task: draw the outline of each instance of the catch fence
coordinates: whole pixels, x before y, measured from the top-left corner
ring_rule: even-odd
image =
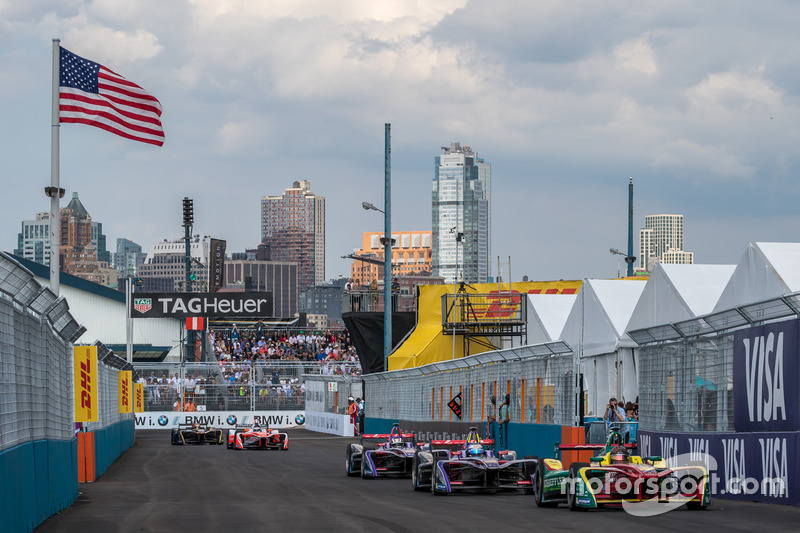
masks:
[[[639,426],[641,430],[691,432],[734,432],[734,393],[733,374],[734,332],[743,328],[800,317],[800,294],[793,294],[683,321],[629,332],[639,346]]]
[[[367,417],[414,421],[483,421],[509,394],[510,404],[510,419],[515,422],[569,425],[576,425],[578,388],[575,373],[576,361],[573,350],[564,342],[559,341],[489,352],[404,370],[364,375]],[[461,411],[461,418],[448,406],[454,399]],[[496,397],[496,403],[492,405],[491,396]]]
[[[67,440],[74,438],[74,428],[72,408],[72,342],[84,332],[68,311],[66,300],[59,298],[47,287],[42,287],[30,272],[4,253],[0,254],[0,377],[0,451],[28,442],[46,439]]]
[[[233,361],[222,363],[135,363],[145,392],[144,407],[145,412],[174,411],[264,411],[304,409],[305,402],[306,380],[313,375],[324,376],[331,380],[360,378],[359,364],[309,361],[258,361]]]

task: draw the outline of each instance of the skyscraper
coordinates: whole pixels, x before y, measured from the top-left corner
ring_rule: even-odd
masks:
[[[450,147],[443,147],[444,153],[435,157],[435,175],[433,180],[432,201],[432,252],[433,274],[444,278],[447,284],[462,280],[468,283],[483,283],[488,281],[490,273],[491,229],[491,166],[468,147],[456,143],[451,143]]]
[[[60,208],[60,270],[94,282],[106,285],[116,282],[116,274],[109,267],[111,257],[106,248],[106,237],[102,231],[102,224],[93,220],[79,198],[78,193],[74,192],[71,200],[66,207]],[[22,221],[22,230],[18,235],[18,247],[15,254],[26,259],[48,266],[50,262],[49,212],[36,213],[36,220]]]
[[[693,264],[693,252],[684,251],[684,226],[683,215],[675,214],[645,215],[645,227],[640,230],[640,265],[643,270],[650,271],[655,262],[670,264]]]
[[[301,291],[324,282],[325,278],[325,198],[312,193],[310,189],[310,181],[294,181],[292,188],[287,188],[281,196],[264,196],[261,201],[261,235],[262,243],[270,246],[270,257],[272,261],[296,262],[298,266],[298,287]]]

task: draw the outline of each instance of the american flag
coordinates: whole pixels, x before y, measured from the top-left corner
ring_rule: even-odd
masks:
[[[125,138],[161,146],[164,142],[164,134],[160,118],[162,111],[159,101],[139,86],[99,64],[76,55],[60,46],[59,114],[61,123],[80,123],[94,126],[116,134]]]

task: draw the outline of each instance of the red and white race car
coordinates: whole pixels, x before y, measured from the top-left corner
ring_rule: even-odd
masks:
[[[280,432],[276,429],[264,428],[258,425],[246,426],[239,426],[228,431],[227,447],[230,449],[242,450],[243,449],[276,449],[287,451],[289,439],[287,433]]]

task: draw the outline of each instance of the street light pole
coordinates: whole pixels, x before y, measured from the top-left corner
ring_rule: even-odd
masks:
[[[384,235],[384,371],[388,371],[388,358],[391,352],[392,344],[392,296],[391,292],[392,262],[391,207],[391,145],[390,136],[391,124],[385,123],[385,192],[384,215],[385,222]]]

